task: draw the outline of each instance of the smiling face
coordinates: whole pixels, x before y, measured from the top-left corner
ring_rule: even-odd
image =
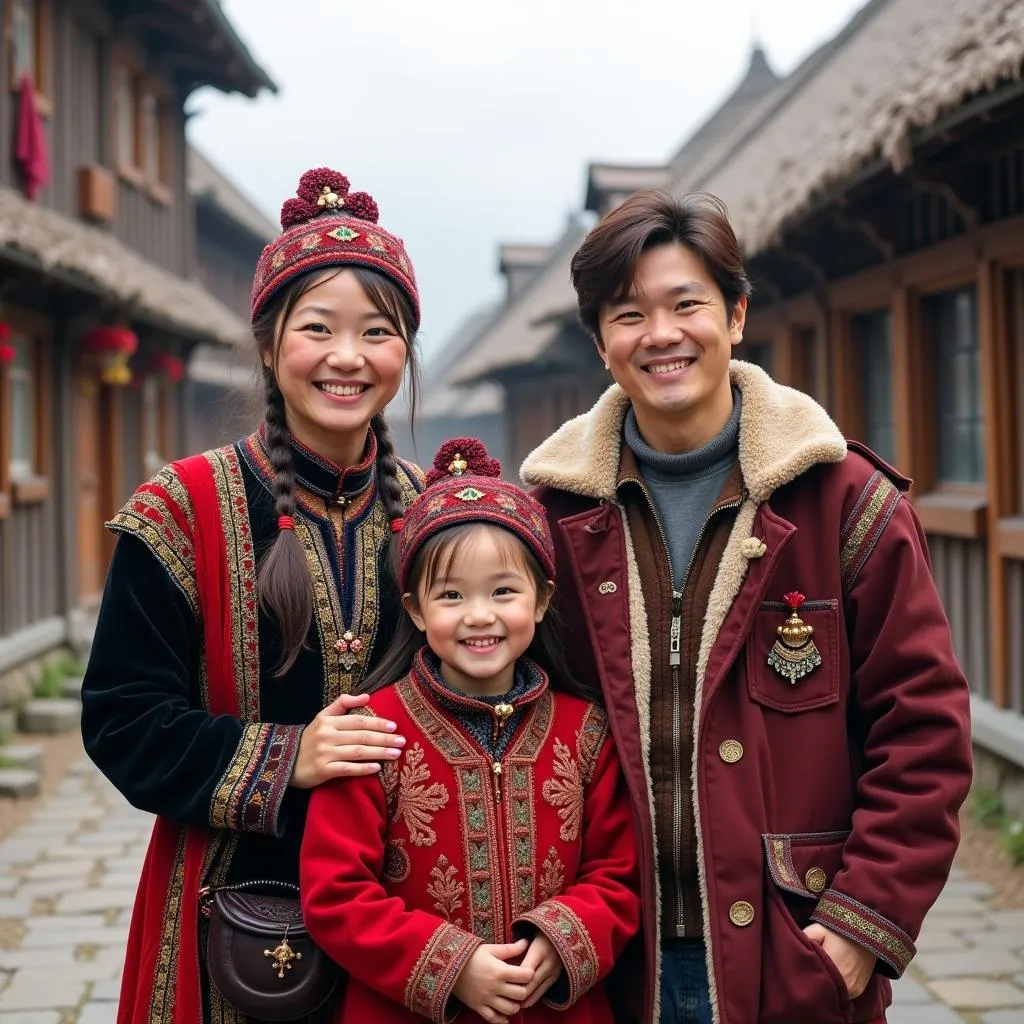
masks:
[[[631,400],[642,436],[654,449],[667,452],[688,452],[706,443],[725,427],[733,408],[729,371],[732,347],[742,339],[747,299],[741,296],[730,317],[721,291],[694,252],[676,241],[651,247],[638,258],[634,280],[624,296],[603,304],[599,311],[599,349],[607,367]]]
[[[450,686],[472,695],[496,695],[506,693],[513,686],[515,662],[527,651],[550,601],[550,584],[540,593],[536,570],[531,569],[523,543],[503,528],[480,523],[456,535],[450,546],[442,545],[428,557],[423,575],[415,584],[415,593],[403,597],[404,606],[418,628],[425,632],[428,645],[440,659],[443,677]]]
[[[393,399],[401,384],[409,349],[397,325],[371,301],[352,269],[325,272],[284,312],[278,324],[279,342],[272,364],[285,403],[288,428],[298,441],[340,466],[354,465],[362,457],[371,419]]]

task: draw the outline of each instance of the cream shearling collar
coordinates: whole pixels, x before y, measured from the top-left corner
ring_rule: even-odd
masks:
[[[847,453],[846,440],[822,407],[804,393],[775,383],[761,368],[735,359],[730,364],[730,378],[743,395],[740,423],[739,456],[743,478],[751,499],[758,505],[769,498],[771,494],[817,464],[841,462]],[[612,385],[588,412],[566,423],[527,457],[520,470],[523,481],[532,486],[542,485],[597,499],[615,500],[622,436],[622,425],[630,400],[617,385]]]

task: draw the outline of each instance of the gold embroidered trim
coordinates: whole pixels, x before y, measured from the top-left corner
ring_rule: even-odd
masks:
[[[589,705],[577,737],[577,744],[581,781],[585,787],[592,779],[597,760],[609,731],[608,721],[606,713],[595,705]]]
[[[506,821],[508,850],[507,861],[511,869],[510,890],[511,914],[514,919],[520,913],[533,907],[536,902],[534,890],[536,867],[535,851],[537,839],[535,827],[533,765],[506,760],[507,804],[508,810]]]
[[[236,816],[237,811],[235,794],[238,786],[243,783],[257,753],[267,743],[267,736],[272,728],[270,724],[250,724],[245,727],[234,756],[228,766],[214,791],[211,803],[210,819],[212,828],[229,829],[237,827]]]
[[[428,784],[431,777],[430,771],[424,762],[424,750],[417,741],[406,754],[399,781],[395,819],[404,821],[414,846],[421,847],[433,845],[437,837],[431,825],[434,813],[446,806],[449,800],[448,790],[441,781]]]
[[[487,943],[498,941],[504,926],[499,890],[493,883],[496,873],[498,834],[488,793],[490,782],[484,776],[482,767],[462,767],[458,769],[458,778],[463,827],[464,861],[467,870],[470,920],[469,931]]]
[[[830,927],[874,952],[901,975],[906,969],[916,952],[914,944],[908,935],[891,922],[862,904],[831,889],[823,895],[811,916],[812,920]]]
[[[167,896],[164,906],[160,945],[156,955],[156,969],[149,1009],[149,1020],[157,1022],[170,1021],[173,1015],[178,956],[181,943],[181,912],[184,883],[187,830],[183,828],[180,832],[171,873]],[[194,941],[194,937],[189,937],[189,941]]]
[[[840,538],[840,566],[843,589],[847,593],[853,585],[899,503],[901,492],[884,473],[877,471],[872,476],[843,527]]]
[[[234,654],[235,680],[238,691],[240,716],[243,722],[255,723],[260,721],[260,680],[256,564],[246,492],[237,452],[233,445],[205,453],[212,470],[226,550],[232,644]]]
[[[564,1008],[574,1003],[595,984],[599,976],[600,964],[595,946],[583,921],[567,906],[557,900],[549,900],[522,916],[521,920],[528,921],[540,929],[555,947],[563,964],[569,984],[569,995],[564,1004],[556,1004],[551,998],[545,1001],[557,1008]]]
[[[198,596],[193,542],[194,522],[191,499],[175,472],[168,465],[137,490],[106,526],[114,532],[131,534],[146,544],[187,599],[194,614],[198,614]],[[174,505],[187,523],[187,530],[180,525],[174,514]]]
[[[481,944],[479,938],[465,932],[451,924],[446,923],[439,926],[430,939],[414,966],[405,990],[405,1005],[413,1012],[426,1017],[437,1024],[443,1024],[445,1006],[460,971],[475,949]]]
[[[558,809],[558,815],[563,823],[560,828],[560,836],[563,842],[571,843],[576,842],[579,836],[584,804],[583,783],[578,762],[573,758],[569,747],[556,737],[554,744],[554,769],[555,777],[545,780],[542,787],[542,795],[549,805]]]

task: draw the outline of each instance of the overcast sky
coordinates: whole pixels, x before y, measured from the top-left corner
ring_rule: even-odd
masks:
[[[553,242],[571,213],[582,206],[587,162],[663,162],[732,90],[746,70],[755,31],[776,73],[785,73],[846,23],[865,0],[365,0],[221,0],[224,8],[257,60],[278,84],[280,92],[253,100],[202,90],[189,101],[192,138],[272,219],[309,166],[331,165],[349,175],[353,189],[369,191],[379,202],[382,225],[405,239],[418,276],[424,313],[421,337],[428,353],[470,312],[502,294],[496,255],[500,242]]]

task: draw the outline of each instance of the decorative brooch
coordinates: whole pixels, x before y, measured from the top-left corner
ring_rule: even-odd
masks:
[[[463,476],[469,467],[467,462],[463,457],[461,453],[456,453],[453,459],[449,464],[447,468],[450,475],[455,476]]]
[[[334,192],[330,185],[323,185],[317,200],[317,206],[322,209],[335,209],[344,207],[345,201],[343,197]]]
[[[768,664],[792,685],[821,665],[821,656],[812,639],[814,629],[799,617],[798,610],[806,600],[804,594],[794,591],[784,595],[784,600],[792,612],[785,623],[777,628],[778,637],[768,657]]]
[[[335,649],[338,653],[340,663],[346,672],[350,671],[358,662],[358,656],[363,649],[363,642],[350,631],[346,631],[341,638],[335,644]]]

